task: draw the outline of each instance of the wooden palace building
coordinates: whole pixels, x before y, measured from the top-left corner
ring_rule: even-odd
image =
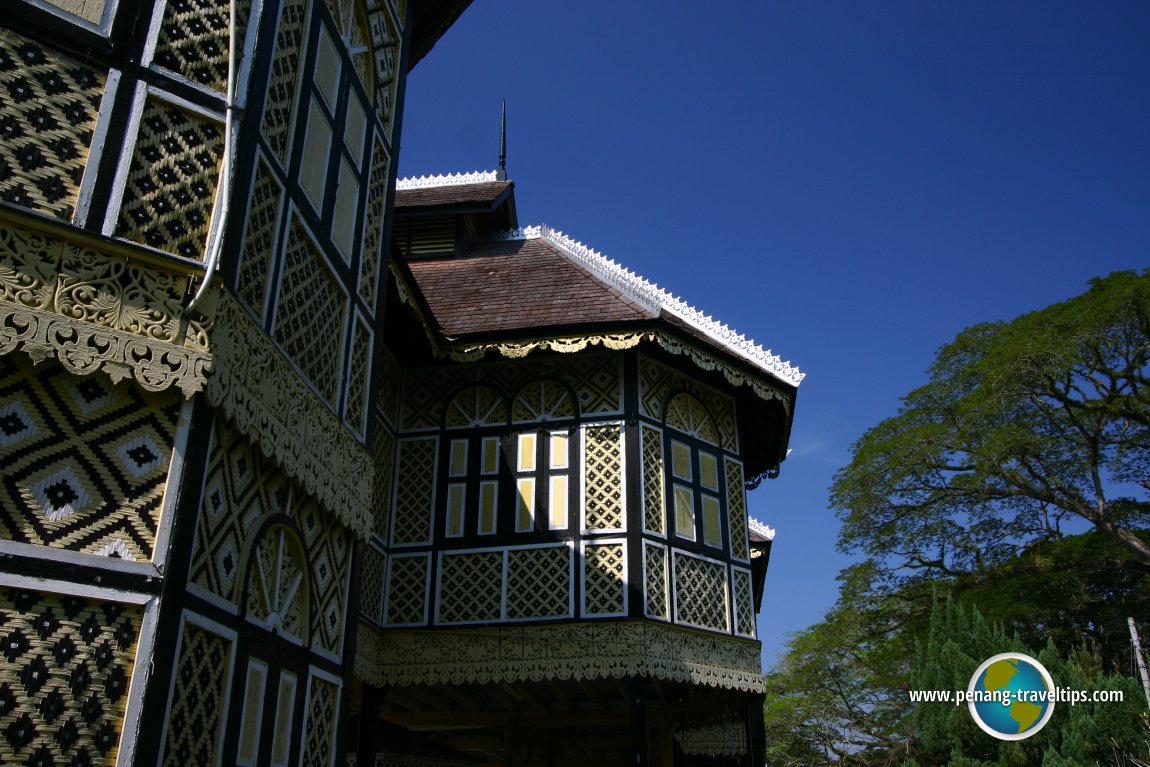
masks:
[[[773,531],[748,518],[745,491],[779,469],[789,438],[800,371],[596,252],[547,227],[519,227],[512,184],[502,171],[395,181],[405,77],[469,3],[462,0],[7,0],[0,38],[0,764],[39,767],[238,765],[242,767],[763,764],[761,648],[754,634]]]

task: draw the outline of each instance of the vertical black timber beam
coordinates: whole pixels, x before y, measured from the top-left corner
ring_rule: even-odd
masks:
[[[375,736],[379,713],[379,706],[384,696],[382,690],[364,682],[360,706],[359,729],[357,736],[356,752],[358,765],[374,765],[377,748]]]
[[[746,724],[748,743],[748,747],[745,764],[751,767],[765,764],[765,749],[766,751],[764,712],[765,696],[764,692],[747,696]]]
[[[182,472],[178,482],[174,521],[169,538],[169,547],[160,599],[154,646],[150,666],[151,672],[146,684],[134,762],[140,765],[161,763],[163,755],[159,753],[160,744],[168,725],[166,720],[168,696],[176,663],[176,648],[179,642],[184,597],[200,505],[200,492],[207,467],[209,446],[213,425],[213,413],[201,395],[197,395],[192,410]]]
[[[630,711],[631,739],[633,756],[632,764],[636,767],[647,767],[651,764],[648,731],[648,703],[645,679],[632,677],[626,679],[625,685],[628,696]]]

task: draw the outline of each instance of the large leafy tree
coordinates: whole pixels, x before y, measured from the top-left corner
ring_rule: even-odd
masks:
[[[1093,281],[1085,294],[1009,321],[975,325],[940,350],[927,385],[908,394],[899,413],[870,430],[855,444],[852,462],[835,476],[831,499],[843,522],[840,547],[890,564],[907,581],[983,571],[1039,541],[1061,538],[1065,521],[1077,517],[1130,550],[1143,562],[1150,563],[1150,547],[1136,532],[1150,521],[1146,491],[1150,489],[1150,273],[1119,272]]]

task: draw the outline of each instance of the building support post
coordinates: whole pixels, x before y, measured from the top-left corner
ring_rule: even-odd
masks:
[[[636,767],[647,767],[651,764],[648,731],[648,725],[647,696],[645,680],[641,678],[627,678],[626,683],[626,691],[629,699],[632,749],[634,757],[632,763]]]

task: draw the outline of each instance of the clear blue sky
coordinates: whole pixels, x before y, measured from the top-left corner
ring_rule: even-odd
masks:
[[[1012,317],[1083,292],[1091,276],[1150,266],[1150,1],[950,0],[545,3],[510,0],[476,0],[409,78],[399,175],[495,169],[497,163],[500,100],[508,100],[508,172],[515,181],[520,224],[551,224],[745,333],[803,369],[791,447],[781,475],[750,494],[752,514],[778,529],[759,626],[769,667],[787,634],[816,622],[836,598],[836,572],[849,561],[834,551],[839,523],[827,506],[827,487],[862,432],[898,410],[899,398],[921,383],[937,348],[971,323]]]

